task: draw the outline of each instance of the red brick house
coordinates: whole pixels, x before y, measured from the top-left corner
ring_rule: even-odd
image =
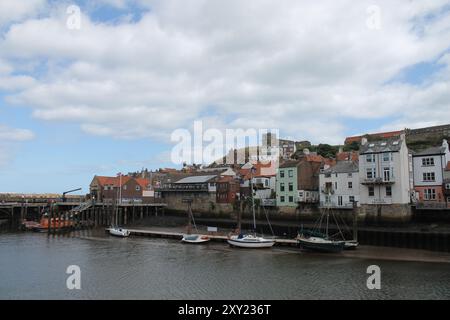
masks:
[[[128,176],[117,177],[95,176],[90,185],[90,192],[91,196],[95,197],[95,200],[101,202],[109,202],[116,201],[121,197],[122,203],[130,203],[134,202],[136,203],[151,202],[151,193],[146,192],[153,190],[149,179],[139,178],[135,178]]]
[[[216,203],[235,203],[239,197],[240,193],[240,185],[239,180],[231,176],[223,176],[218,179],[216,183]]]

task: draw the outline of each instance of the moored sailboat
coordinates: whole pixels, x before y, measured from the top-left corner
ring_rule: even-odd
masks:
[[[239,229],[239,235],[232,235],[228,237],[227,241],[232,247],[251,248],[270,248],[275,244],[275,240],[256,236],[256,233],[252,234],[242,234]],[[252,181],[253,177],[251,174],[250,181],[250,185],[252,205],[253,221],[253,227],[256,231],[256,223],[255,208],[253,192],[253,185]],[[254,167],[251,168],[251,173],[255,172],[254,171]]]
[[[340,252],[344,250],[356,249],[358,245],[355,234],[357,235],[356,228],[356,221],[354,221],[355,225],[354,228],[354,240],[346,240],[342,232],[337,223],[336,218],[332,212],[332,214],[339,232],[336,234],[341,236],[341,239],[335,239],[336,235],[329,236],[329,222],[330,210],[326,209],[328,210],[323,211],[318,223],[318,227],[311,231],[311,230],[300,231],[296,239],[299,246],[303,249],[312,251],[329,252]],[[326,229],[325,233],[320,233],[323,218],[326,214]]]
[[[184,234],[182,239],[180,240],[183,242],[193,244],[199,244],[204,243],[210,241],[210,237],[209,237],[205,235],[198,234],[198,231],[192,211],[191,207],[192,199],[186,199],[183,201],[188,203],[188,227],[187,234]],[[191,220],[193,221],[197,234],[191,234]]]
[[[118,227],[112,227],[109,229],[109,233],[114,236],[123,237],[128,237],[130,235],[130,231],[126,229]]]

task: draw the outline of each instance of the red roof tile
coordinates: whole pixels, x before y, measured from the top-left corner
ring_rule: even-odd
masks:
[[[149,179],[143,178],[135,178],[135,180],[141,187],[145,189],[151,184]]]
[[[358,161],[359,159],[359,153],[355,151],[351,151],[353,152],[342,152],[337,154],[336,156],[336,160],[339,161],[347,161],[349,160],[354,161]]]
[[[253,177],[267,177],[276,176],[276,166],[275,164],[271,162],[267,163],[262,163],[258,162],[258,163],[253,164],[253,166],[256,170],[257,171],[253,173]],[[250,169],[241,169],[240,168],[239,173],[244,179],[250,179],[251,174]]]
[[[122,176],[121,179],[118,177],[117,177],[97,176],[97,180],[100,185],[100,186],[111,185],[114,187],[118,187],[121,180],[122,186],[128,182],[131,178],[132,177],[126,176]]]
[[[386,139],[398,136],[399,136],[405,131],[401,130],[403,131],[398,131],[384,132],[380,133],[368,134],[370,136],[378,138]],[[349,144],[355,142],[360,142],[363,136],[355,136],[351,137],[347,137],[345,140],[345,144]]]

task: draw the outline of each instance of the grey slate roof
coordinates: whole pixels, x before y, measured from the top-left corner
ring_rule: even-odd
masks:
[[[390,139],[375,141],[368,142],[364,145],[361,145],[360,150],[360,154],[378,153],[387,152],[396,152],[400,151],[402,144],[402,140],[399,138],[392,138],[394,139]]]
[[[332,173],[330,174],[339,173],[351,173],[358,172],[359,168],[358,163],[351,161],[338,161],[336,165],[330,168],[323,171],[323,173]]]
[[[213,179],[217,177],[216,175],[206,175],[204,176],[192,176],[186,177],[182,179],[175,182],[175,184],[183,184],[200,183],[204,183],[208,182]]]
[[[445,154],[445,147],[439,146],[437,147],[430,147],[424,150],[418,152],[414,152],[413,155],[414,156],[423,156],[432,155]]]

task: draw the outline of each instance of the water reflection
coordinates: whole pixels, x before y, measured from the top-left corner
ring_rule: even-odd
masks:
[[[5,299],[317,299],[384,299],[388,298],[405,299],[450,299],[450,269],[448,264],[377,261],[300,253],[294,249],[276,248],[269,250],[230,249],[226,244],[214,243],[199,246],[183,244],[173,240],[130,237],[125,239],[111,237],[100,231],[84,230],[65,235],[49,237],[45,234],[22,233],[0,235],[0,267],[2,271],[0,282],[0,298]],[[372,264],[380,265],[382,272],[382,290],[371,291],[366,288],[366,267]],[[68,290],[65,284],[67,276],[66,267],[73,264],[81,267],[82,290]]]

